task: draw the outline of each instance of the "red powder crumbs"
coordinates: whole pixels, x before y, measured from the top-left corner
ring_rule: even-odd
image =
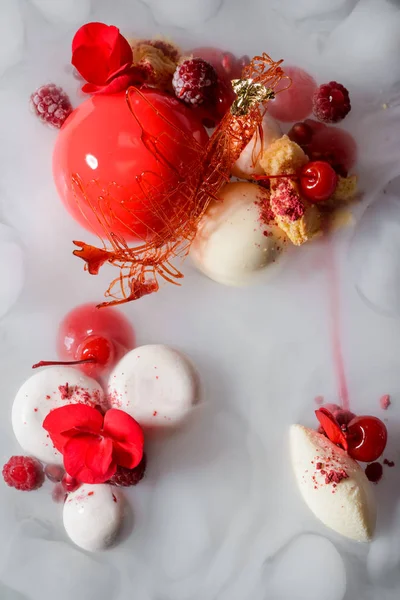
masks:
[[[324,397],[321,395],[317,396],[316,396],[314,400],[317,405],[322,405],[324,401]]]
[[[380,405],[383,410],[387,410],[391,404],[390,395],[386,394],[387,395],[383,395],[380,399]]]
[[[365,469],[365,473],[369,481],[376,484],[381,480],[383,473],[383,468],[381,464],[377,462],[376,462],[369,464]]]
[[[38,412],[38,408],[34,408],[34,412]]]
[[[283,181],[278,184],[272,197],[271,198],[271,208],[276,215],[286,217],[291,221],[295,221],[301,218],[305,212],[305,208],[300,196],[289,181]]]
[[[344,469],[342,469],[338,471],[331,470],[326,474],[325,481],[326,484],[334,483],[337,484],[339,483],[344,479],[350,478],[349,477],[347,473]]]
[[[154,411],[153,414],[153,416],[157,416],[158,412],[157,414],[157,411]]]
[[[113,492],[112,494],[113,500],[116,504],[117,503],[117,499],[115,495],[114,494]]]
[[[319,470],[321,470],[323,466],[324,465],[320,462],[319,461],[316,465],[316,469]]]
[[[88,493],[88,496],[90,496],[94,495],[94,492],[92,491]]]
[[[70,399],[73,395],[76,390],[76,386],[70,386],[67,382],[65,385],[61,385],[58,387],[61,397],[62,400]]]
[[[51,399],[51,396],[50,395],[46,395],[46,399]]]
[[[388,459],[384,459],[383,464],[389,467],[390,467],[390,468],[395,466],[395,465],[394,461],[389,461]]]

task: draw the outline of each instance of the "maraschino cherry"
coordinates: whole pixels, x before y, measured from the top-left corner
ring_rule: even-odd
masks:
[[[88,376],[99,377],[112,368],[121,357],[130,349],[134,347],[135,340],[133,330],[128,320],[116,309],[99,310],[94,304],[85,304],[74,309],[66,315],[60,325],[57,340],[57,350],[62,361],[41,361],[33,366],[33,368],[54,365],[78,365]]]
[[[311,161],[302,168],[299,176],[301,189],[304,196],[306,196],[311,202],[316,203],[325,201],[329,199],[336,189],[338,177],[336,173],[329,163],[324,161]]]
[[[347,426],[345,433],[348,443],[348,452],[350,456],[356,460],[364,462],[371,462],[376,460],[381,456],[385,449],[387,441],[387,430],[385,425],[379,418],[372,416],[360,416],[354,418]]]
[[[381,456],[385,449],[387,441],[387,430],[385,425],[379,418],[372,416],[359,416],[355,417],[346,425],[340,426],[337,420],[330,411],[323,407],[314,412],[316,415],[327,437],[334,443],[342,447],[353,459],[364,462],[372,462],[376,460]]]

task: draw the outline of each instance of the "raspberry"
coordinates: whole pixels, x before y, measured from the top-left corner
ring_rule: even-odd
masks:
[[[31,107],[40,120],[54,128],[60,128],[72,111],[72,106],[68,96],[62,89],[54,84],[48,84],[37,89],[31,96],[30,101]]]
[[[29,491],[37,489],[43,484],[44,477],[43,470],[41,463],[34,458],[22,456],[12,456],[4,466],[2,472],[5,483],[9,486],[24,491]]]
[[[147,461],[145,453],[142,459],[138,466],[133,469],[129,469],[124,467],[119,466],[116,472],[113,476],[108,482],[109,484],[117,486],[126,487],[135,485],[139,483],[143,478],[145,473]]]
[[[336,123],[344,119],[351,109],[349,94],[348,90],[342,85],[334,81],[321,85],[315,92],[313,98],[313,114],[321,121],[327,123]]]
[[[177,68],[173,76],[172,84],[177,98],[183,101],[196,107],[206,101],[213,101],[216,95],[218,78],[217,73],[213,66],[201,58],[195,58],[182,62]]]

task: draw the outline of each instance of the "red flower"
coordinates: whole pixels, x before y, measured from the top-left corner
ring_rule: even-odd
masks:
[[[104,417],[98,410],[83,404],[72,404],[55,409],[48,414],[43,423],[43,427],[47,430],[54,445],[63,455],[65,468],[68,474],[83,483],[103,483],[112,477],[119,465],[131,469],[137,466],[142,459],[144,439],[141,427],[131,416],[121,410],[113,409],[108,410]]]
[[[82,91],[93,94],[99,93],[110,94],[122,91],[134,83],[142,83],[144,78],[140,68],[132,66],[133,56],[130,44],[120,33],[118,28],[101,23],[95,22],[83,25],[76,33],[72,42],[72,63],[81,75],[88,83],[82,87]]]
[[[339,445],[345,450],[348,451],[348,444],[347,439],[339,423],[332,413],[327,409],[323,407],[315,411],[316,416],[320,423],[327,436],[334,444]]]

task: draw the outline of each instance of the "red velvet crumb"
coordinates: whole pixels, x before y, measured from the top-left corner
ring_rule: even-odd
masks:
[[[344,469],[341,469],[337,471],[331,470],[327,473],[326,472],[325,483],[328,484],[332,483],[337,484],[339,483],[344,479],[350,478],[349,477],[347,473]]]
[[[391,403],[390,399],[390,395],[386,394],[387,395],[383,395],[380,399],[380,405],[383,410],[387,410],[389,407]]]
[[[282,181],[277,186],[274,194],[271,199],[271,207],[275,214],[286,218],[290,221],[296,221],[304,215],[305,211],[305,207],[299,194],[297,193],[292,184],[287,181]]]

